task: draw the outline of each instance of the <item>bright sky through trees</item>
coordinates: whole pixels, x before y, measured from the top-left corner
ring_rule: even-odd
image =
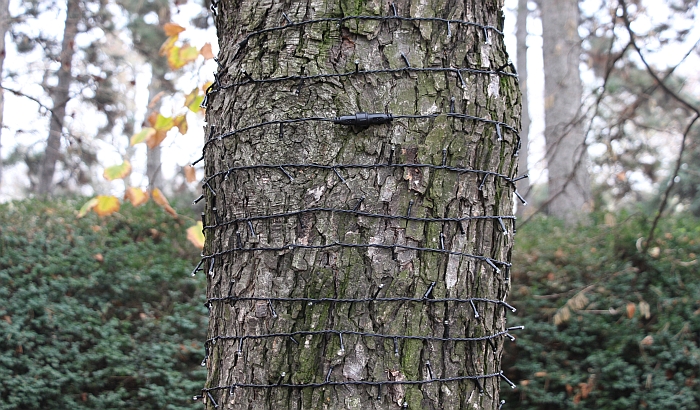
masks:
[[[37,103],[28,98],[5,92],[5,112],[1,154],[5,157],[18,145],[31,146],[45,144],[50,115],[45,108],[40,108]],[[97,145],[98,161],[101,166],[106,167],[120,163],[128,142],[129,135],[115,133],[104,139],[94,138],[100,126],[104,125],[105,117],[93,108],[80,103],[76,100],[68,103],[66,125],[72,134],[78,135],[90,144]],[[13,42],[7,40],[7,57],[5,61],[5,73],[13,72],[18,74],[10,78],[4,77],[3,86],[36,98],[44,105],[50,107],[50,99],[45,95],[41,83],[45,70],[56,70],[55,64],[46,63],[41,49],[37,46],[31,53],[19,54]],[[188,119],[191,123],[187,135],[174,137],[175,131],[162,144],[164,150],[162,171],[166,180],[172,179],[179,168],[200,157],[203,138],[203,122],[200,116],[189,114]],[[143,122],[148,102],[148,85],[150,81],[150,67],[137,53],[125,50],[124,54],[129,63],[130,72],[124,75],[134,80],[134,86],[126,90],[137,128]],[[173,22],[189,28],[179,36],[198,48],[208,42],[212,44],[214,55],[218,52],[215,29],[202,30],[191,27],[190,19],[202,10],[199,4],[189,2],[176,9],[172,16]],[[169,74],[177,78],[177,87],[185,92],[212,79],[217,66],[211,59]],[[28,186],[26,165],[21,163],[6,168],[0,188],[0,202],[23,197]],[[65,4],[56,4],[56,11],[43,13],[27,27],[30,33],[60,39],[65,18]],[[137,185],[146,184],[145,167],[145,144],[135,146],[135,158],[144,158],[133,162],[132,182]],[[132,42],[125,27],[127,21],[118,5],[110,4],[109,9],[115,17],[119,39],[127,46]],[[87,187],[83,194],[110,193],[119,196],[123,194],[123,184],[103,182],[101,187]],[[79,34],[76,41],[79,46],[105,37],[103,30],[93,29],[88,32]],[[163,98],[163,112],[167,113],[184,102],[184,94],[173,99]],[[10,14],[15,17],[21,10],[21,0],[10,0]],[[71,90],[73,94],[91,92],[75,88]],[[146,21],[158,17],[146,15]]]
[[[528,53],[530,113],[532,121],[530,131],[530,180],[532,184],[545,183],[547,178],[544,156],[543,79],[541,25],[536,11],[528,20]],[[672,24],[676,30],[689,29],[685,42],[648,43],[645,52],[649,61],[660,69],[675,65],[700,36],[700,21],[680,18],[667,7],[665,2],[645,1],[646,12],[632,22],[632,27],[640,36],[661,23]],[[47,110],[28,98],[6,92],[2,153],[4,159],[19,144],[40,151],[45,141],[49,120]],[[65,122],[70,132],[96,147],[100,166],[106,167],[120,163],[128,142],[128,135],[120,134],[118,128],[105,138],[95,138],[98,128],[105,123],[104,114],[75,100],[69,103]],[[56,63],[47,63],[39,46],[29,53],[18,54],[14,41],[7,41],[7,54],[3,86],[38,99],[45,107],[52,104],[41,86],[46,70],[56,70]],[[203,123],[191,114],[187,117],[190,125],[187,135],[173,136],[165,139],[162,171],[166,180],[173,178],[180,167],[199,157],[203,136]],[[146,111],[147,87],[150,81],[150,69],[140,55],[126,51],[128,71],[121,74],[134,80],[134,85],[124,89],[135,124],[139,127]],[[32,36],[42,35],[60,40],[65,16],[65,5],[58,2],[51,9],[26,22],[24,30]],[[26,165],[20,161],[16,165],[6,166],[0,190],[0,202],[25,195],[28,185]],[[210,60],[170,74],[177,77],[179,89],[186,93],[197,84],[211,79],[217,65]],[[698,53],[693,53],[676,71],[688,79],[684,91],[691,93],[700,91],[698,77],[695,69],[700,63]],[[594,16],[602,24],[610,22],[609,4],[600,0],[586,0],[581,3],[582,16]],[[515,41],[514,32],[516,0],[505,0],[506,40],[511,59],[515,60]],[[198,48],[208,41],[214,46],[214,55],[218,52],[215,29],[202,30],[191,28],[181,34]],[[199,4],[189,2],[173,10],[172,21],[185,27],[191,27],[190,19],[202,10]],[[127,19],[115,2],[107,6],[115,17],[118,39],[128,47],[131,41],[125,27]],[[98,180],[99,186],[88,186],[83,194],[108,193],[121,195],[123,185]],[[582,78],[588,97],[600,81],[582,60]],[[131,178],[133,185],[146,184],[145,161],[131,161],[134,168]],[[78,46],[106,36],[102,30],[94,28],[77,36]],[[671,161],[677,150],[676,139],[660,144],[662,161]],[[10,0],[10,15],[15,16],[21,12],[23,1]],[[593,157],[604,154],[605,146],[594,143],[588,148]],[[172,107],[181,105],[181,101],[165,98],[164,103],[164,114],[168,114]],[[134,158],[145,158],[145,146],[135,146]],[[614,34],[621,39],[627,38],[627,32],[620,25]],[[70,91],[89,97],[90,90],[76,88]],[[146,21],[157,21],[157,15],[145,16]],[[583,38],[589,34],[584,27],[579,29]],[[46,77],[49,85],[54,78]],[[630,4],[630,10],[634,11],[636,6]],[[103,42],[110,43],[112,39],[108,38]]]

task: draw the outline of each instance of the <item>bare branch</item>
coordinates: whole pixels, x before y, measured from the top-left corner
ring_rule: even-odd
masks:
[[[45,105],[37,98],[26,94],[20,91],[3,86],[5,85],[0,85],[0,88],[9,92],[17,96],[23,97],[31,100],[35,102],[42,108],[48,112],[52,113],[53,114],[52,108],[49,107]]]
[[[586,130],[584,134],[586,136],[591,132],[593,120],[599,115],[600,110],[600,106],[605,95],[605,90],[616,64],[622,57],[627,49],[631,45],[627,44],[622,52],[618,53],[613,59],[609,59],[606,63],[606,69],[603,81],[603,85],[600,87],[600,91],[593,106],[594,112]],[[542,203],[529,217],[520,224],[521,227],[528,223],[532,217],[540,212],[548,206],[552,201],[563,193],[574,178],[576,172],[572,172],[568,177],[561,189],[547,200]],[[574,171],[583,165],[584,153],[588,149],[588,144],[585,139],[579,147],[579,154],[576,163],[574,167]],[[584,120],[588,113],[583,113],[568,125],[569,127],[576,123]],[[612,49],[614,42],[611,42],[607,55],[612,56]],[[551,152],[548,151],[546,154],[547,157]],[[563,138],[563,133],[561,138]]]
[[[668,96],[674,99],[689,110],[695,114],[689,122],[684,131],[682,136],[681,145],[674,169],[667,187],[663,194],[661,203],[657,211],[642,252],[646,253],[653,240],[655,232],[663,212],[667,205],[671,191],[675,185],[682,163],[682,159],[688,136],[694,124],[700,117],[700,110],[694,106],[668,87],[664,81],[668,76],[663,79],[661,79],[648,63],[635,40],[635,34],[631,27],[625,0],[618,0],[622,10],[622,17],[627,31],[630,37],[630,43],[636,51],[647,71]]]

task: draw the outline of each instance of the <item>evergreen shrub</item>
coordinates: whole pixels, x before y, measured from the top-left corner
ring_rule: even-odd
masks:
[[[537,219],[518,230],[513,264],[512,291],[509,302],[519,309],[517,314],[510,316],[510,325],[525,325],[515,343],[506,343],[505,373],[520,382],[516,390],[503,390],[509,408],[541,410],[570,409],[626,410],[635,409],[700,409],[700,262],[700,221],[688,215],[671,216],[663,220],[647,252],[642,253],[649,226],[645,215],[622,215],[598,214],[589,226],[570,227],[551,219]]]
[[[0,205],[0,409],[183,409],[192,407],[192,396],[200,391],[206,375],[201,365],[206,328],[206,310],[203,306],[205,285],[202,277],[191,278],[190,273],[199,252],[184,239],[185,227],[153,204],[136,208],[124,204],[120,213],[104,218],[92,214],[76,220],[76,212],[85,198],[50,203],[30,200]]]

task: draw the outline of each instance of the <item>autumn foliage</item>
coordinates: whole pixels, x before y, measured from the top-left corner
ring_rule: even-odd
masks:
[[[202,113],[203,109],[201,106],[210,82],[200,87],[195,88],[185,96],[185,102],[180,113],[172,116],[165,116],[157,112],[152,112],[146,120],[146,126],[131,136],[130,141],[131,147],[144,142],[150,150],[158,147],[167,137],[171,130],[176,130],[184,136],[188,131],[187,112]],[[163,29],[168,38],[158,51],[160,55],[167,58],[169,67],[173,70],[177,70],[195,61],[201,56],[205,59],[210,59],[214,57],[210,43],[206,44],[199,50],[185,42],[180,41],[180,33],[184,32],[185,28],[173,23],[166,23]],[[123,201],[128,201],[134,206],[140,206],[148,202],[150,198],[170,215],[174,217],[178,216],[177,212],[170,204],[167,198],[159,188],[155,188],[148,192],[138,187],[126,186]],[[108,216],[119,211],[121,203],[118,197],[110,195],[98,195],[83,204],[78,213],[78,218],[82,218],[92,211],[101,216]],[[113,165],[105,168],[103,176],[106,180],[111,181],[125,179],[131,174],[132,166],[125,158],[121,164]],[[187,233],[188,237],[193,244],[199,248],[203,247],[203,240],[198,239],[200,234],[193,234],[193,227]],[[191,166],[187,166],[184,170],[187,183],[191,183],[196,180],[195,169]],[[153,100],[161,99],[163,95],[156,95]]]

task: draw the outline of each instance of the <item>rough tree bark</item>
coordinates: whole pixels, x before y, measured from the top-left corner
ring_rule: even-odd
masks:
[[[579,72],[579,63],[581,52],[580,38],[578,32],[579,10],[577,0],[541,0],[540,5],[543,28],[543,56],[545,80],[545,122],[546,154],[548,170],[548,212],[552,215],[574,221],[589,210],[591,197],[587,155],[581,114],[582,88]]]
[[[207,348],[208,377],[202,396],[207,408],[246,409],[495,409],[499,406],[500,360],[504,338],[493,338],[493,348],[486,342],[415,340],[333,334],[274,337],[264,335],[302,331],[347,330],[386,335],[413,335],[443,338],[487,336],[506,329],[504,305],[475,301],[478,315],[465,303],[368,302],[364,303],[301,303],[297,301],[233,300],[225,298],[367,298],[382,297],[487,298],[504,301],[510,287],[507,267],[513,240],[512,219],[504,219],[507,232],[502,231],[496,218],[475,219],[462,222],[407,220],[401,216],[448,218],[511,215],[514,184],[508,180],[516,173],[518,137],[506,124],[519,129],[520,93],[516,79],[505,75],[464,73],[464,82],[453,72],[403,72],[355,74],[343,77],[251,83],[220,89],[208,95],[207,121],[212,130],[204,150],[206,178],[204,220],[206,239],[202,266],[207,274],[210,315]],[[393,16],[391,3],[380,1],[219,1],[216,21],[220,47],[220,81],[223,86],[248,80],[407,67],[468,67],[492,71],[509,64],[500,33],[475,26],[434,22],[354,20],[301,25],[253,36],[242,47],[240,41],[253,31],[319,18],[360,15]],[[454,18],[502,28],[502,0],[476,0],[413,2],[402,0],[395,3],[398,16]],[[308,121],[279,125],[274,121],[310,117],[330,118],[360,112],[405,115],[449,112],[453,97],[455,112],[499,122],[458,119],[442,115],[429,119],[396,118],[390,123],[356,129],[326,121]],[[227,386],[245,384],[273,385],[335,382],[427,380],[496,373],[476,383],[467,380],[378,387],[352,384],[302,388]],[[506,176],[405,166],[371,167],[375,164],[442,164],[448,166],[489,171]],[[279,164],[366,164],[370,167],[313,168]],[[340,246],[336,243],[377,245],[360,247]],[[484,256],[475,258],[460,256],[457,252]],[[235,168],[263,164],[271,167]],[[265,217],[288,212],[289,216]]]
[[[521,130],[520,129],[521,148],[518,161],[518,169],[521,174],[529,172],[528,155],[530,116],[529,118],[527,87],[528,81],[527,58],[527,20],[529,15],[528,4],[528,0],[518,0],[517,16],[516,23],[516,68],[519,75],[519,80],[522,97]],[[517,183],[518,190],[525,199],[529,200],[529,179],[526,178],[521,180]],[[516,212],[516,216],[522,216],[524,212],[524,206],[518,206]]]
[[[52,108],[49,133],[44,157],[40,169],[39,183],[37,189],[37,194],[41,196],[51,195],[53,188],[53,179],[55,171],[56,163],[60,157],[61,138],[63,131],[63,123],[65,116],[66,105],[70,98],[69,91],[73,79],[72,72],[72,60],[75,50],[75,38],[77,34],[77,28],[81,15],[79,0],[68,0],[61,52],[59,58],[60,66],[57,73],[57,85],[49,89],[48,93],[52,101]]]

